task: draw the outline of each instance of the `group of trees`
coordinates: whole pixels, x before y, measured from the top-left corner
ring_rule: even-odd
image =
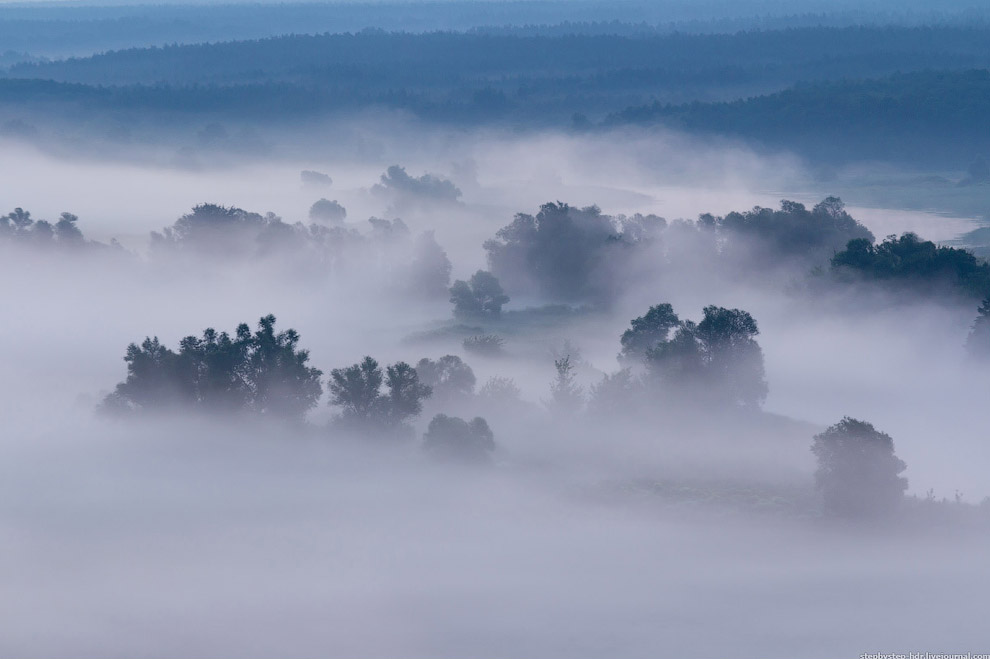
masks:
[[[982,65],[945,70],[887,71],[884,77],[823,81],[795,86],[782,91],[730,101],[679,104],[659,102],[630,108],[607,117],[606,125],[659,123],[695,133],[729,134],[813,156],[818,162],[846,162],[853,160],[907,161],[930,167],[934,164],[958,167],[960,154],[990,150],[990,72]]]
[[[309,352],[298,348],[299,334],[292,329],[276,333],[274,315],[268,315],[259,320],[258,329],[252,333],[247,324],[238,325],[233,336],[208,328],[201,337],[189,336],[182,339],[177,352],[161,344],[157,337],[145,339],[140,345],[131,343],[126,350],[127,376],[103,402],[104,410],[115,413],[142,412],[164,412],[179,409],[203,412],[252,413],[301,423],[306,412],[315,405],[322,393],[321,370],[308,366]]]
[[[9,73],[10,83],[30,82],[19,90],[4,89],[0,97],[26,114],[41,101],[71,117],[80,105],[89,112],[140,116],[182,108],[186,114],[222,114],[236,119],[312,116],[333,111],[386,107],[411,111],[429,119],[475,123],[509,119],[534,125],[561,124],[576,112],[596,117],[634,106],[614,116],[612,122],[667,122],[693,130],[730,131],[790,146],[841,141],[830,153],[872,153],[846,136],[910,145],[911,137],[931,131],[951,132],[960,107],[970,106],[967,128],[979,123],[981,94],[911,81],[915,96],[902,100],[880,80],[857,81],[902,71],[941,69],[930,77],[990,66],[986,29],[943,25],[920,28],[886,26],[739,31],[728,34],[661,34],[652,30],[611,24],[596,34],[577,34],[578,26],[532,26],[520,33],[505,25],[498,33],[389,33],[371,30],[348,34],[293,35],[259,40],[174,46],[165,48],[137,48],[57,61],[16,64]],[[711,99],[747,98],[798,83],[831,80],[859,82],[860,88],[835,83],[822,89],[806,84],[783,96],[765,96],[750,102],[703,103]],[[102,46],[79,50],[106,51]],[[12,22],[23,32],[25,22]]]
[[[322,396],[321,371],[308,365],[309,352],[300,348],[296,330],[275,331],[275,316],[262,316],[254,333],[243,323],[232,335],[209,328],[199,337],[188,335],[174,352],[154,337],[126,348],[127,378],[100,404],[103,411],[114,414],[188,412],[251,415],[299,424]],[[745,311],[706,306],[702,322],[680,321],[668,303],[651,307],[622,337],[622,361],[645,363],[651,370],[671,359],[681,360],[669,385],[681,385],[692,367],[705,374],[704,387],[724,389],[723,403],[755,405],[767,394],[754,319]],[[457,356],[446,355],[436,360],[422,358],[414,368],[401,360],[384,368],[370,356],[351,366],[332,370],[328,381],[329,405],[339,410],[332,423],[335,428],[370,439],[392,441],[414,435],[411,421],[422,413],[424,402],[433,395],[438,405],[461,406],[472,397],[476,380],[473,370]],[[892,438],[865,422],[847,418],[814,437],[812,449],[819,463],[815,477],[827,514],[846,517],[874,517],[895,510],[908,483],[900,475],[906,465],[894,455]],[[495,447],[493,433],[483,417],[466,420],[440,412],[432,418],[423,437],[423,450],[444,461],[479,463],[488,462]],[[637,383],[628,366],[593,386],[589,413],[616,415],[630,411],[628,402],[637,395],[659,395],[649,389],[650,378]],[[556,377],[546,406],[557,415],[575,416],[583,405],[583,392],[576,380],[570,354],[555,360]],[[489,400],[518,399],[519,392],[510,379],[492,378],[478,395]]]
[[[418,297],[438,298],[446,294],[450,285],[451,262],[431,231],[425,232],[413,239],[407,225],[400,219],[369,218],[367,233],[341,223],[346,212],[335,203],[322,200],[313,206],[319,222],[307,226],[299,222],[290,224],[271,212],[263,215],[238,208],[212,204],[200,204],[178,219],[172,226],[151,234],[151,255],[153,259],[187,255],[214,262],[261,260],[339,274],[373,266],[389,277],[396,288]]]
[[[645,315],[633,320],[630,328],[621,337],[620,361],[632,366],[639,365],[645,367],[647,381],[672,393],[687,392],[693,396],[702,396],[725,404],[758,409],[768,393],[762,350],[755,338],[759,333],[755,319],[746,311],[707,305],[703,310],[703,319],[697,323],[679,318],[669,303],[651,306]],[[614,386],[625,385],[625,380],[608,383]]]
[[[479,270],[471,277],[469,281],[457,280],[449,290],[451,302],[454,306],[454,315],[460,319],[473,320],[498,317],[501,313],[503,304],[508,303],[509,299],[498,280],[491,272]]]
[[[535,216],[521,213],[516,215],[512,223],[499,230],[494,238],[484,243],[491,272],[512,291],[530,292],[534,289],[549,300],[570,302],[586,300],[607,301],[614,291],[616,276],[622,266],[622,258],[629,249],[651,241],[666,225],[663,219],[653,215],[628,218],[604,215],[598,207],[575,208],[560,202],[543,204]]]
[[[783,199],[778,210],[760,207],[744,212],[732,212],[720,218],[707,214],[700,216],[698,224],[703,228],[713,228],[720,234],[723,254],[734,260],[761,263],[795,262],[799,265],[813,265],[822,263],[852,240],[859,239],[873,242],[874,235],[846,212],[843,202],[838,197],[828,197],[809,210],[801,203]]]
[[[54,224],[46,220],[32,218],[31,213],[19,207],[4,215],[0,215],[0,244],[6,243],[45,248],[55,247],[76,250],[86,247],[100,246],[99,244],[86,240],[77,225],[79,217],[65,211]]]
[[[232,335],[209,328],[200,336],[183,337],[176,352],[161,343],[158,338],[147,338],[140,344],[130,344],[126,350],[127,376],[102,402],[99,409],[111,415],[159,414],[174,412],[231,415],[252,415],[301,425],[307,412],[316,406],[323,392],[322,371],[308,365],[309,351],[299,348],[299,333],[291,329],[276,333],[274,315],[262,317],[253,333],[246,323],[238,326]],[[375,440],[397,440],[414,434],[410,421],[421,414],[424,401],[436,392],[442,402],[449,403],[473,393],[475,378],[472,370],[457,357],[448,355],[436,361],[422,359],[415,369],[403,361],[382,368],[371,356],[349,367],[333,369],[327,383],[329,405],[340,410],[333,420],[334,428]],[[468,461],[486,461],[494,447],[494,437],[485,420],[479,417],[469,423],[440,413],[431,421],[423,447],[437,457]]]
[[[399,204],[416,201],[455,202],[462,195],[461,191],[453,182],[428,173],[415,177],[408,174],[403,166],[391,165],[380,178],[380,182],[371,188],[372,193]]]
[[[980,299],[990,296],[990,265],[964,249],[936,245],[909,232],[898,237],[889,235],[878,245],[865,238],[850,240],[845,249],[835,254],[831,260],[832,273],[841,281],[854,281],[879,282],[915,292],[928,293],[948,291],[964,296]]]

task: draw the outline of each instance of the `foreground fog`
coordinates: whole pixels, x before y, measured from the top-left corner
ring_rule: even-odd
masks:
[[[10,248],[0,254],[5,335],[0,349],[0,571],[3,656],[577,657],[710,656],[840,657],[880,651],[985,652],[984,591],[989,449],[984,438],[990,382],[963,349],[979,302],[832,283],[803,262],[752,272],[758,251],[744,244],[731,262],[713,262],[678,220],[779,205],[783,197],[815,206],[829,189],[800,190],[802,163],[789,155],[759,156],[739,146],[658,133],[593,136],[440,133],[384,136],[364,154],[285,155],[268,163],[181,167],[153,154],[140,163],[57,157],[12,144],[1,150],[0,212],[22,207],[41,220],[73,212],[87,238],[124,245],[97,253],[69,254]],[[410,438],[387,445],[335,428],[326,391],[301,427],[243,418],[203,418],[185,411],[115,420],[93,410],[126,374],[126,345],[155,335],[169,348],[209,327],[230,332],[271,312],[282,330],[294,328],[322,378],[371,354],[383,365],[458,354],[477,375],[477,391],[493,376],[513,378],[522,400],[427,400]],[[557,200],[578,208],[597,204],[607,215],[657,214],[667,219],[664,248],[649,245],[623,261],[608,305],[574,299],[567,316],[540,316],[532,309],[560,301],[533,290],[513,293],[501,320],[453,320],[446,293],[421,297],[405,282],[418,235],[432,230],[459,280],[486,266],[484,243],[520,214]],[[706,305],[746,310],[758,321],[768,392],[761,410],[720,409],[694,398],[598,417],[550,411],[554,360],[570,354],[583,392],[619,368],[620,335],[653,305],[670,302],[682,320],[699,321]],[[320,198],[338,201],[348,213],[341,226],[366,237],[354,256],[324,270],[291,253],[246,258],[160,251],[148,239],[200,203],[217,203],[307,224],[309,207]],[[814,486],[812,436],[846,416],[867,420],[891,436],[907,470],[910,515],[874,523],[823,517]],[[420,439],[434,413],[486,417],[497,444],[489,465],[438,464],[423,452]],[[907,231],[942,242],[974,227],[969,219],[854,206],[846,209],[878,238]],[[457,200],[402,193],[379,178],[397,163],[413,177],[431,173],[459,187]],[[506,339],[498,357],[468,353],[461,342],[475,324]],[[366,219],[372,216],[406,223],[409,239],[377,238]],[[300,170],[326,172],[333,184],[303,185]]]

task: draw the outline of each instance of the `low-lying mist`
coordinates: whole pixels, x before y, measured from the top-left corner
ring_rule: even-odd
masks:
[[[446,132],[396,123],[390,128],[353,125],[358,150],[299,135],[275,157],[210,160],[204,151],[180,165],[154,149],[141,162],[59,156],[10,142],[1,151],[0,211],[30,211],[8,216],[0,237],[4,341],[0,342],[0,486],[1,654],[15,656],[515,656],[568,657],[852,656],[879,651],[979,652],[987,640],[980,617],[987,515],[986,368],[965,347],[981,300],[971,291],[983,266],[948,252],[970,278],[868,275],[832,261],[856,237],[882,257],[883,237],[908,231],[942,242],[972,228],[970,219],[844,206],[825,189],[801,189],[809,177],[801,160],[663,132],[602,134]],[[127,346],[155,336],[175,361],[214,373],[206,328],[228,333],[245,365],[264,375],[264,317],[272,313],[277,333],[294,328],[308,367],[322,370],[320,400],[297,419],[281,419],[251,395],[247,413],[222,413],[199,401],[158,408],[128,392]],[[899,514],[879,520],[834,518],[816,486],[815,436],[848,415],[890,435],[909,484]],[[383,369],[405,362],[433,389],[416,410],[391,383],[375,384],[364,408],[334,389],[369,355]],[[495,448],[443,454],[469,425],[437,417],[483,418]],[[107,413],[115,391],[124,414]],[[213,387],[200,372],[186,380]]]

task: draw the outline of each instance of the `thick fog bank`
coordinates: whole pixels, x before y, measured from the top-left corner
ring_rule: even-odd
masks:
[[[883,529],[836,525],[686,504],[671,505],[642,494],[620,494],[548,469],[525,472],[444,469],[406,451],[362,453],[311,439],[165,424],[152,428],[107,427],[82,420],[72,437],[48,436],[13,451],[5,444],[2,463],[2,543],[4,654],[23,656],[223,656],[484,656],[723,656],[741,652],[770,657],[835,657],[880,650],[972,651],[987,640],[981,626],[985,536],[944,529]]]
[[[436,132],[404,133],[399,128],[360,153],[328,144],[324,154],[186,166],[56,157],[19,146],[1,151],[0,299],[4,326],[0,352],[0,598],[0,654],[15,656],[286,656],[427,657],[857,656],[865,652],[982,652],[987,519],[986,364],[966,351],[987,267],[966,254],[913,239],[884,245],[882,236],[909,230],[941,242],[969,228],[969,220],[886,209],[846,208],[824,188],[789,193],[808,178],[799,159],[663,133],[588,135]],[[907,496],[887,519],[835,520],[817,489],[813,440],[846,416],[867,420],[894,439],[889,464],[906,463]],[[321,396],[282,419],[246,393],[241,409],[212,409],[210,376],[264,372],[266,322],[281,350],[320,382]],[[970,278],[876,275],[834,266],[837,252],[881,261],[896,248],[943,257]],[[157,376],[203,388],[170,406],[144,396]],[[467,465],[442,452],[460,429],[476,444]],[[143,359],[187,369],[162,376]],[[695,364],[699,379],[669,375]]]

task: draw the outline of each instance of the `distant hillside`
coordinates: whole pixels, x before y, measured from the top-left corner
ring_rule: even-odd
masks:
[[[673,105],[660,103],[630,108],[611,116],[603,124],[607,126],[629,124],[648,125],[659,124],[688,131],[735,135],[777,147],[784,147],[815,155],[819,159],[841,160],[868,159],[929,161],[948,158],[956,165],[965,164],[958,158],[990,153],[990,70],[981,69],[958,72],[934,71],[900,74],[881,79],[839,81],[799,85],[782,92],[730,102]]]

